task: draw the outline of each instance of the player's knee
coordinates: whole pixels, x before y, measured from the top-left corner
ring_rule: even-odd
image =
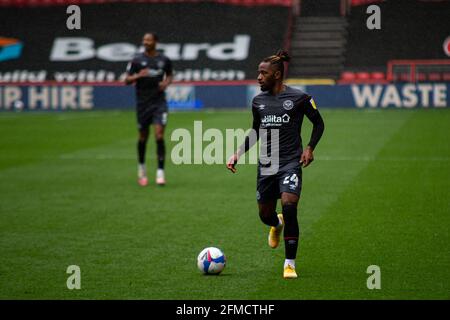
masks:
[[[275,213],[272,211],[264,209],[260,209],[259,212],[259,216],[261,220],[264,224],[269,225],[271,221],[271,216]]]
[[[269,215],[265,215],[260,213],[259,215],[260,219],[264,224],[269,225],[270,225],[271,220]]]
[[[297,209],[297,204],[299,203],[292,201],[285,201],[287,202],[283,202],[282,205],[283,209],[285,207],[287,208],[294,207],[296,211]]]
[[[155,137],[156,141],[159,141],[164,139],[164,131],[163,127],[157,126],[155,129]]]
[[[159,141],[164,139],[164,133],[163,129],[157,128],[155,130],[155,137],[156,141]]]
[[[139,132],[139,138],[138,138],[140,142],[147,142],[149,134],[149,132],[144,130]]]

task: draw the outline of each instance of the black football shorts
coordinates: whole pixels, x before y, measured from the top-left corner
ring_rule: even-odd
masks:
[[[300,196],[302,185],[302,172],[300,162],[295,161],[280,165],[276,173],[270,175],[266,175],[261,171],[265,168],[259,164],[258,166],[257,187],[256,197],[258,202],[262,203],[279,199],[282,192],[292,193]]]
[[[149,104],[151,103],[139,103],[137,107],[137,117],[138,129],[141,130],[147,129],[150,125],[155,124],[159,124],[165,126],[167,123],[168,111],[168,107],[166,101],[160,101],[160,102]]]

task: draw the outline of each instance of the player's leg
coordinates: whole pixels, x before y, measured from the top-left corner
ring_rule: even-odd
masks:
[[[165,157],[165,151],[164,130],[164,126],[160,124],[156,124],[155,127],[155,136],[157,148],[157,153],[158,167],[156,177],[156,183],[159,185],[164,185],[165,183],[164,169]]]
[[[279,220],[276,211],[276,199],[261,203],[260,201],[258,204],[259,212],[259,216],[262,222],[267,225],[269,226],[273,226],[275,227],[279,225]]]
[[[269,233],[268,239],[268,243],[270,247],[274,248],[278,247],[279,243],[280,243],[280,239],[284,224],[282,215],[276,213],[276,209],[277,199],[274,199],[269,201],[261,203],[261,202],[258,203],[259,209],[259,215],[262,222],[267,225],[271,227]]]
[[[148,183],[148,178],[147,178],[145,162],[146,148],[149,135],[149,130],[148,126],[144,126],[139,128],[139,132],[137,145],[138,157],[138,183],[142,186],[146,186]]]
[[[259,209],[259,215],[262,222],[271,227],[269,232],[268,241],[269,246],[273,248],[279,247],[280,238],[283,228],[283,223],[282,216],[276,214],[276,206],[279,195],[279,189],[277,179],[275,175],[263,175],[261,172],[261,167],[258,167],[257,184],[257,198]]]
[[[299,199],[298,195],[293,193],[283,192],[281,195],[281,200],[284,223],[285,225],[284,230],[285,252],[284,275],[285,278],[296,278],[297,276],[295,269],[295,261],[297,253],[299,236],[299,227],[297,217],[297,207]]]
[[[153,124],[154,124],[154,127],[156,143],[158,166],[156,174],[156,183],[161,186],[166,184],[164,169],[165,161],[165,156],[166,150],[164,137],[165,127],[167,123],[167,107],[164,103],[155,113]]]
[[[149,135],[149,127],[151,123],[152,119],[152,115],[148,107],[147,103],[140,102],[137,106],[136,115],[137,115],[138,133],[137,151],[138,153],[138,183],[142,186],[147,186],[148,182],[145,163],[146,149],[148,139]]]
[[[302,172],[299,163],[295,162],[286,165],[280,169],[279,178],[279,186],[281,194],[281,201],[284,224],[285,258],[284,269],[284,278],[297,278],[297,275],[295,271],[295,261],[298,247],[299,231],[299,227],[297,217],[297,207],[300,196],[302,184]]]

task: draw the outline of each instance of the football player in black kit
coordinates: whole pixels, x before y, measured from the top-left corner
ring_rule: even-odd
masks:
[[[259,215],[263,223],[271,227],[269,232],[268,243],[270,247],[275,248],[279,245],[281,234],[284,228],[285,257],[283,277],[287,279],[298,278],[295,269],[295,261],[298,247],[299,229],[297,217],[297,208],[302,186],[302,169],[308,166],[313,160],[313,152],[324,131],[324,123],[312,97],[301,91],[290,87],[283,84],[284,72],[284,62],[288,62],[290,58],[286,52],[280,51],[275,55],[269,56],[260,63],[258,69],[258,81],[262,92],[254,98],[252,103],[253,123],[252,130],[254,138],[249,134],[245,141],[230,158],[227,163],[227,168],[234,173],[236,164],[240,156],[249,150],[256,143],[257,139],[261,139],[261,152],[259,157],[257,181],[257,198],[259,209]],[[311,137],[305,149],[302,148],[301,133],[301,128],[304,115],[312,122],[313,126]],[[277,199],[281,199],[282,211],[281,215],[276,213]],[[276,163],[276,170],[266,170]],[[268,153],[263,154],[264,147]],[[277,137],[274,142],[273,136]]]
[[[154,125],[157,150],[158,167],[156,175],[156,183],[163,186],[166,182],[164,172],[165,149],[164,136],[164,130],[167,122],[168,108],[165,96],[165,90],[171,83],[173,78],[172,71],[172,64],[170,59],[158,52],[155,48],[159,37],[153,32],[148,32],[143,36],[142,43],[145,50],[141,53],[138,53],[127,66],[127,75],[125,79],[126,84],[136,83],[137,117],[139,135],[137,147],[138,151],[138,183],[142,186],[146,186],[148,183],[145,164],[145,157],[147,141],[149,136],[149,129],[150,125]]]

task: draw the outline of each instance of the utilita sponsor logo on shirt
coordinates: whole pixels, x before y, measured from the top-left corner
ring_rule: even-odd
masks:
[[[284,123],[289,123],[290,119],[289,115],[287,114],[283,114],[282,116],[272,115],[266,115],[262,118],[261,122],[264,127],[269,126],[280,126]]]

